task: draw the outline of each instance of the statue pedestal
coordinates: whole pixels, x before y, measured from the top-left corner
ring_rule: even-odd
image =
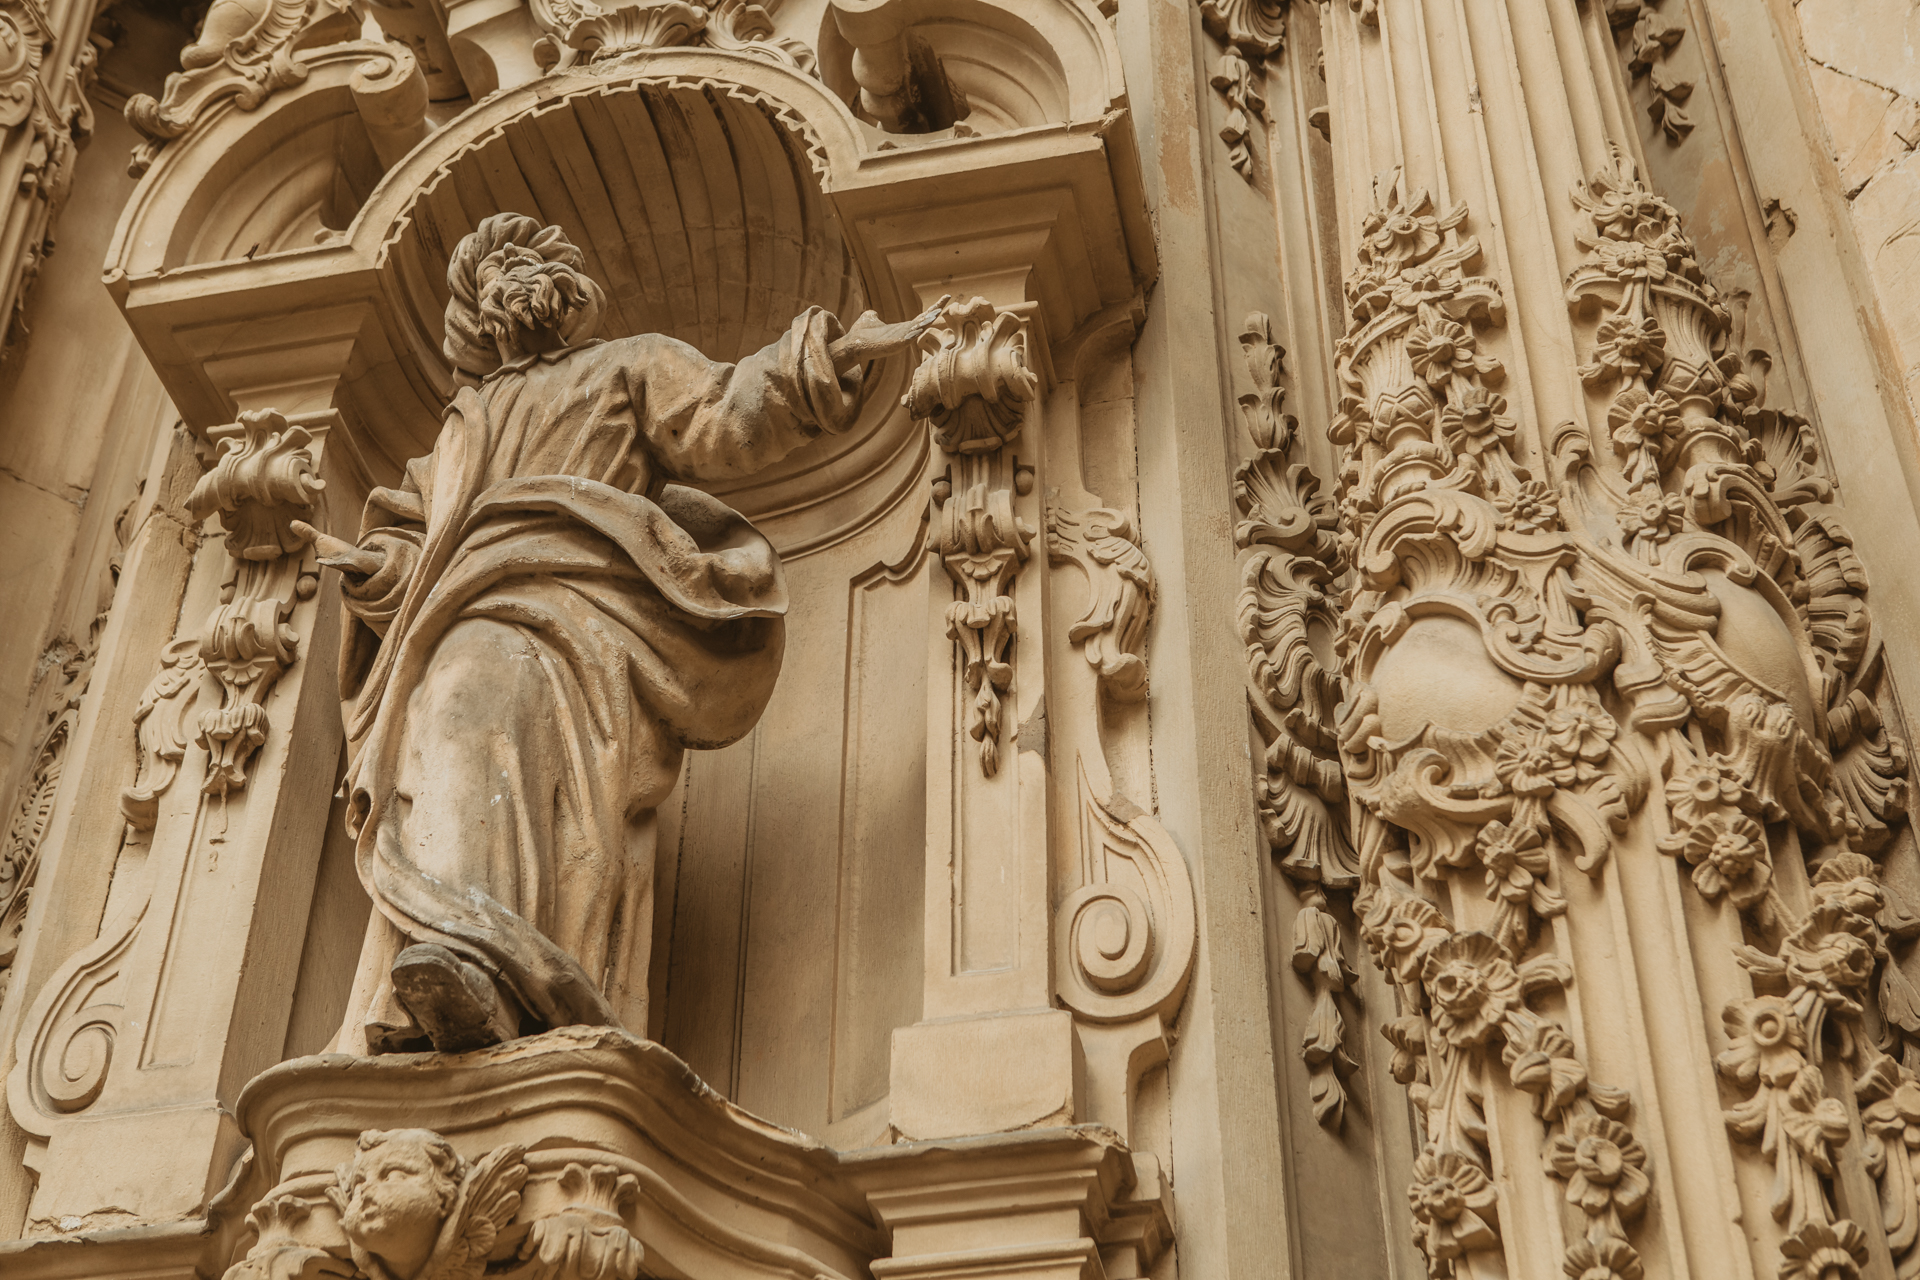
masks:
[[[254,1280],[351,1272],[355,1259],[342,1214],[363,1133],[430,1130],[459,1156],[438,1252],[420,1274],[442,1265],[445,1243],[464,1233],[493,1261],[487,1273],[515,1274],[519,1255],[566,1231],[631,1260],[607,1276],[637,1268],[653,1278],[788,1277],[799,1280],[877,1275],[1142,1275],[1170,1238],[1156,1165],[1129,1152],[1109,1130],[1088,1126],[839,1152],[748,1114],[715,1093],[667,1049],[621,1030],[573,1027],[464,1055],[312,1056],[262,1072],[240,1095],[236,1120],[254,1145],[249,1164],[215,1210],[217,1253],[208,1269]],[[461,1224],[490,1210],[498,1225],[473,1233]]]

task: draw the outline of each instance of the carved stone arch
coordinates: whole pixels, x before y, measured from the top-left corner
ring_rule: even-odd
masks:
[[[823,18],[817,45],[822,79],[842,101],[852,101],[859,89],[853,73],[854,35],[882,28],[902,28],[927,45],[974,109],[963,120],[975,134],[991,134],[1044,125],[1097,119],[1125,100],[1117,47],[1110,26],[1094,5],[1071,0],[1021,3],[1013,0],[859,0],[830,6]]]

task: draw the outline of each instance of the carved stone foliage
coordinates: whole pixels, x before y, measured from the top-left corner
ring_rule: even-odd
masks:
[[[1607,11],[1612,27],[1625,33],[1627,44],[1627,71],[1635,78],[1646,75],[1651,98],[1647,106],[1649,117],[1673,145],[1683,142],[1694,126],[1684,107],[1694,88],[1693,82],[1676,76],[1670,65],[1670,57],[1686,33],[1685,22],[1661,13],[1655,0],[1609,0]]]
[[[314,497],[324,488],[309,448],[314,438],[309,430],[271,409],[243,413],[236,425],[211,432],[222,451],[216,464],[188,496],[188,510],[197,518],[221,514],[231,566],[220,605],[210,617],[199,644],[199,657],[222,691],[221,705],[200,712],[196,741],[210,753],[205,792],[222,796],[247,784],[246,765],[268,734],[269,720],[264,703],[276,680],[294,662],[300,637],[287,623],[297,602],[311,598],[317,586],[317,565],[306,551],[306,539],[289,525],[312,508]]]
[[[1355,1066],[1345,1049],[1345,1022],[1337,999],[1354,981],[1338,916],[1329,911],[1328,892],[1344,894],[1357,884],[1356,863],[1341,815],[1346,797],[1334,724],[1342,686],[1330,659],[1339,610],[1328,589],[1348,568],[1332,534],[1336,516],[1308,465],[1293,461],[1298,424],[1282,411],[1284,350],[1273,342],[1268,317],[1251,312],[1239,337],[1255,390],[1240,397],[1244,421],[1258,453],[1234,473],[1235,545],[1241,553],[1241,584],[1235,619],[1246,652],[1248,699],[1265,751],[1255,785],[1263,833],[1300,900],[1292,942],[1291,966],[1314,993],[1314,1006],[1301,1036],[1301,1052],[1309,1067],[1312,1108],[1320,1122],[1337,1131],[1342,1121],[1347,1097],[1343,1077]]]
[[[1228,147],[1229,163],[1243,177],[1252,182],[1255,176],[1252,118],[1265,116],[1266,103],[1257,86],[1263,76],[1264,60],[1284,50],[1286,12],[1285,0],[1199,0],[1204,28],[1224,46],[1209,82],[1225,99],[1230,111],[1218,134]]]
[[[527,1222],[520,1213],[529,1172],[523,1147],[508,1143],[468,1162],[438,1133],[420,1129],[363,1131],[353,1159],[340,1167],[324,1195],[338,1221],[330,1232],[320,1226],[308,1199],[280,1188],[252,1208],[246,1224],[258,1237],[246,1256],[226,1271],[226,1280],[315,1280],[322,1276],[367,1277],[376,1280],[477,1280],[481,1275],[507,1272],[566,1280],[634,1280],[641,1272],[644,1250],[628,1229],[640,1193],[637,1177],[610,1165],[569,1162],[554,1181],[561,1202]]]
[[[600,62],[651,49],[695,45],[743,53],[785,65],[810,75],[817,73],[817,59],[811,47],[795,37],[777,35],[766,7],[743,0],[722,0],[709,4],[686,3],[682,0],[648,0],[603,6],[591,0],[533,0],[532,13],[544,33],[535,44],[535,57],[546,71],[564,69],[581,61]]]
[[[1384,1023],[1396,1078],[1408,1085],[1425,1132],[1409,1200],[1432,1275],[1451,1275],[1465,1255],[1497,1247],[1501,1232],[1486,1118],[1489,1091],[1508,1088],[1529,1096],[1544,1131],[1543,1172],[1565,1185],[1569,1273],[1635,1274],[1641,1266],[1629,1232],[1650,1194],[1646,1153],[1632,1133],[1626,1092],[1591,1081],[1564,1026],[1534,1002],[1554,999],[1573,971],[1548,951],[1540,922],[1568,909],[1557,883],[1568,868],[1596,876],[1649,785],[1635,759],[1614,750],[1621,731],[1596,683],[1618,657],[1620,638],[1575,580],[1580,551],[1562,525],[1560,493],[1521,462],[1522,436],[1502,394],[1503,364],[1489,349],[1506,317],[1498,283],[1472,272],[1481,254],[1464,205],[1442,208],[1395,177],[1363,224],[1356,265],[1345,286],[1353,323],[1335,350],[1340,397],[1329,435],[1343,449],[1339,533],[1319,555],[1329,577],[1343,555],[1357,575],[1344,595],[1336,641],[1345,695],[1334,731],[1355,809],[1361,936],[1396,990],[1399,1015]]]
[[[124,109],[127,120],[146,140],[133,151],[128,172],[137,178],[146,172],[167,142],[178,137],[217,103],[231,99],[241,111],[255,111],[274,94],[301,84],[311,73],[305,53],[318,47],[353,41],[360,31],[359,9],[345,0],[212,0],[195,43],[181,50],[181,71],[169,75],[159,99],[143,93],[129,98]],[[352,47],[368,61],[363,76],[370,81],[405,81],[415,73],[415,55],[403,44],[363,42]]]
[[[1083,615],[1068,628],[1068,641],[1080,646],[1086,659],[1098,675],[1101,688],[1119,702],[1138,702],[1147,695],[1147,668],[1143,653],[1145,633],[1153,609],[1154,579],[1149,561],[1136,541],[1130,517],[1117,510],[1102,507],[1076,513],[1050,502],[1046,514],[1047,548],[1051,564],[1074,563],[1086,574],[1090,590],[1089,604]]]
[[[977,741],[982,770],[990,777],[998,770],[1003,696],[1010,689],[1013,673],[1009,659],[1017,624],[1012,582],[1029,557],[1034,529],[1014,512],[1014,498],[1031,492],[1034,474],[1003,451],[1018,438],[1027,403],[1038,393],[1038,379],[1028,363],[1025,324],[1021,316],[977,297],[966,303],[946,302],[937,321],[920,339],[922,357],[902,403],[915,417],[928,420],[935,440],[951,462],[947,473],[934,482],[936,551],[961,594],[947,610],[948,635],[960,645],[961,670],[972,700],[969,734]]]

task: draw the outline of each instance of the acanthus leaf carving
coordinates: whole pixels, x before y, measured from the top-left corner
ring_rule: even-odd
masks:
[[[779,35],[766,7],[746,0],[716,0],[712,3],[691,3],[686,0],[639,0],[603,5],[591,0],[533,0],[530,11],[543,34],[534,42],[534,57],[545,72],[564,70],[581,62],[605,62],[656,49],[698,45],[768,60],[809,75],[818,75],[818,58],[811,47],[796,37]]]
[[[1051,563],[1073,562],[1086,574],[1090,590],[1087,609],[1068,629],[1068,642],[1081,646],[1085,658],[1098,675],[1101,688],[1119,702],[1138,702],[1147,696],[1147,668],[1143,653],[1145,633],[1153,608],[1154,580],[1150,563],[1135,538],[1131,519],[1124,513],[1107,507],[1074,512],[1050,502],[1046,514],[1047,549]]]
[[[194,487],[186,505],[196,519],[221,514],[231,573],[199,642],[199,658],[221,689],[221,704],[199,712],[197,741],[209,754],[205,793],[222,796],[247,784],[246,764],[266,738],[270,721],[264,702],[280,676],[295,661],[300,637],[288,623],[296,604],[313,596],[319,576],[305,537],[292,523],[309,510],[324,486],[309,448],[315,438],[308,426],[270,409],[244,412],[236,424],[210,433],[222,449],[216,464]]]
[[[1000,308],[981,296],[962,303],[943,298],[933,310],[937,318],[918,340],[922,356],[901,404],[917,419],[925,420],[953,465],[932,486],[937,514],[934,548],[961,595],[947,609],[948,635],[958,643],[962,677],[971,696],[970,736],[976,740],[982,770],[989,778],[998,771],[1003,697],[1012,685],[1011,650],[1017,631],[1013,581],[1031,554],[1029,545],[1036,531],[1014,511],[1015,499],[1032,493],[1033,471],[1005,453],[1004,447],[1018,439],[1027,404],[1038,394],[1039,380],[1029,363],[1026,323],[1019,310]]]

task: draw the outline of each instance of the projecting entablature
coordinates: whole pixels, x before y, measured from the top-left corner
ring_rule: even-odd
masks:
[[[150,170],[120,221],[106,277],[189,424],[225,423],[243,408],[338,409],[373,481],[429,448],[456,382],[441,347],[447,252],[489,214],[515,210],[565,228],[609,290],[604,336],[663,331],[718,359],[735,359],[771,340],[795,312],[815,304],[849,319],[870,306],[889,319],[913,314],[944,293],[984,294],[1032,313],[1039,357],[1098,313],[1133,299],[1155,274],[1155,257],[1111,29],[1091,5],[843,1],[778,24],[799,37],[748,27],[734,5],[722,39],[719,8],[683,43],[607,51],[658,5],[610,12],[535,51],[552,69],[495,92],[436,127],[424,77],[402,46],[361,41],[288,54],[305,77],[279,89],[216,98],[175,137],[154,142]],[[868,42],[900,41],[925,68],[930,49],[968,114],[938,132],[889,132],[862,104],[862,52]],[[826,457],[796,456],[791,473],[909,470],[897,370],[873,380],[868,417]],[[1033,72],[1003,73],[1015,45]],[[807,502],[805,493],[783,492],[774,508]],[[260,190],[263,169],[281,180]]]

